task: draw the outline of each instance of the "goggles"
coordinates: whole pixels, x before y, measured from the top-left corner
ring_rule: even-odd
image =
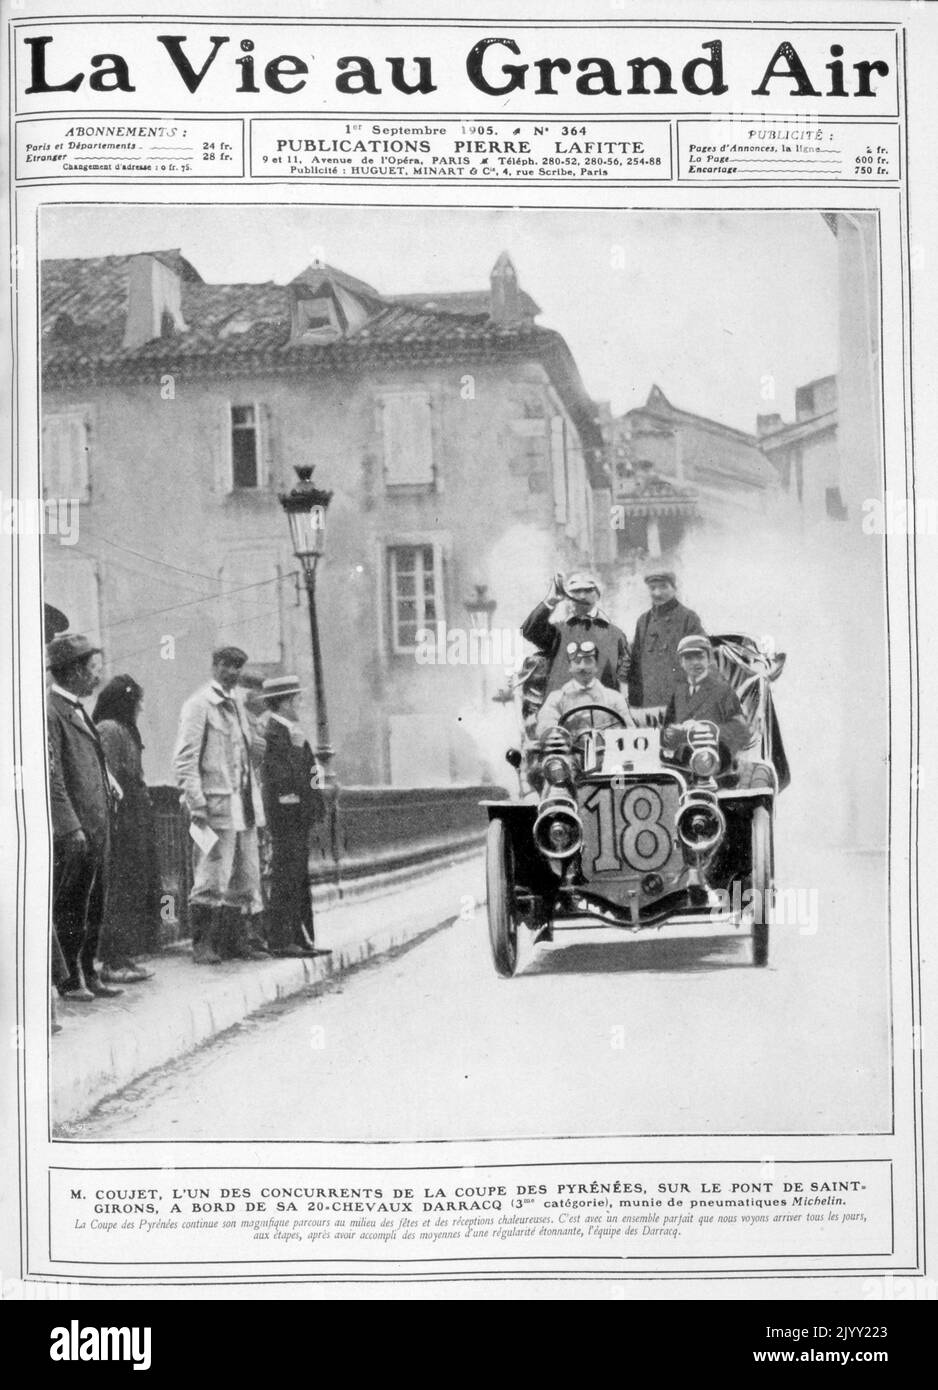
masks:
[[[566,646],[566,654],[568,658],[572,658],[577,655],[584,655],[598,658],[598,649],[595,642],[587,640],[580,642],[569,642]]]

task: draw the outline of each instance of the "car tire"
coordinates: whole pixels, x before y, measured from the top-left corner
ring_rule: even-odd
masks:
[[[769,955],[769,939],[772,910],[773,866],[772,826],[771,813],[767,807],[760,805],[754,809],[751,824],[751,844],[752,866],[751,885],[755,902],[759,904],[758,921],[753,922],[752,949],[752,964],[757,967],[767,967]]]
[[[513,978],[518,966],[518,933],[512,894],[512,857],[508,834],[504,821],[497,817],[489,823],[486,850],[486,873],[487,909],[490,943],[496,973],[503,978]]]

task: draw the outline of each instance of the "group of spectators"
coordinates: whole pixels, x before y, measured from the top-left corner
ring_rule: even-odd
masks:
[[[294,675],[244,681],[241,675],[248,656],[239,648],[226,645],[213,653],[212,679],[189,698],[182,708],[172,765],[195,843],[194,883],[188,900],[194,962],[212,966],[226,959],[264,955],[299,956],[329,954],[315,946],[308,878],[309,837],[312,826],[326,814],[321,771],[296,717],[301,687]],[[270,849],[269,907],[265,906],[261,883],[259,834],[266,826]]]
[[[172,764],[194,843],[193,883],[188,906],[194,962],[211,966],[230,959],[329,954],[315,946],[307,861],[311,826],[325,815],[321,772],[296,717],[301,687],[294,676],[241,678],[247,653],[229,645],[212,654],[212,679],[185,701]],[[54,1032],[59,1029],[54,1006],[56,997],[83,1003],[119,997],[125,985],[151,980],[153,972],[138,959],[159,947],[163,898],[153,809],[143,772],[143,745],[138,726],[144,692],[132,675],[116,675],[101,688],[102,652],[83,635],[64,631],[47,643],[47,724],[53,848],[53,892],[51,950]],[[269,892],[264,896],[261,867],[262,852],[269,871]],[[84,702],[99,691],[91,714]]]

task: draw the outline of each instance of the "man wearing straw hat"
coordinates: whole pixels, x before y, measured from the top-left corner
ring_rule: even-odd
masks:
[[[320,770],[297,718],[297,702],[302,689],[293,674],[265,679],[261,693],[271,712],[266,721],[266,744],[262,768],[262,778],[267,822],[272,846],[268,943],[272,956],[310,956],[331,954],[315,946],[308,866],[311,825],[325,816],[325,803],[320,787]]]

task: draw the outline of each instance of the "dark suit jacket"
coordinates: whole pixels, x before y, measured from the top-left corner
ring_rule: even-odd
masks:
[[[272,834],[306,832],[313,823],[323,818],[325,805],[321,790],[313,785],[316,763],[309,744],[306,740],[299,747],[294,744],[288,728],[272,715],[266,724],[266,744],[262,768],[262,780],[266,818]]]
[[[594,618],[571,616],[559,623],[551,622],[552,609],[542,602],[535,608],[522,625],[522,635],[545,655],[550,663],[546,688],[548,694],[564,685],[571,677],[569,659],[566,654],[566,645],[572,641],[593,640],[598,648],[598,680],[612,690],[617,690],[628,681],[630,661],[629,645],[624,633],[602,614]]]
[[[47,698],[47,727],[50,767],[49,781],[53,835],[59,837],[81,829],[94,847],[103,851],[108,845],[111,798],[104,753],[100,742],[79,710],[55,691],[49,690]]]
[[[720,739],[731,754],[735,754],[749,744],[753,733],[743,716],[739,700],[734,690],[723,678],[711,670],[697,688],[693,697],[690,696],[688,684],[683,675],[671,698],[665,714],[665,728],[691,719],[712,721],[718,726]]]
[[[629,700],[632,705],[651,707],[665,705],[683,677],[676,655],[677,645],[685,635],[705,633],[697,614],[674,599],[658,608],[653,607],[641,615],[637,622],[632,649],[632,658],[629,676]]]

